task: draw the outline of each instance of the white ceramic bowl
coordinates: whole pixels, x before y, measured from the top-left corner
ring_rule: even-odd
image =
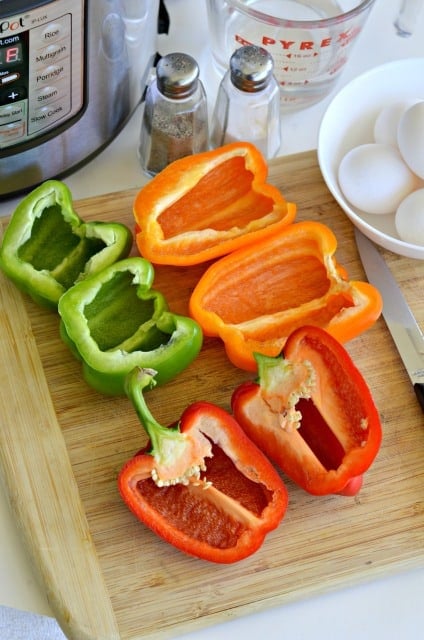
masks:
[[[397,234],[394,221],[394,214],[386,215],[369,214],[353,207],[346,200],[339,186],[337,176],[339,165],[344,155],[351,149],[361,144],[373,142],[373,126],[378,113],[388,104],[405,99],[424,99],[424,58],[411,58],[391,62],[372,69],[351,81],[337,94],[328,107],[321,122],[318,139],[318,161],[324,179],[331,193],[352,222],[368,237],[382,247],[404,256],[424,260],[424,247],[402,241]]]

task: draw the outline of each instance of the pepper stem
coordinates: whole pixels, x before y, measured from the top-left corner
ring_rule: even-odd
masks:
[[[144,389],[152,389],[156,384],[155,378],[156,370],[136,367],[127,375],[125,388],[127,396],[131,401],[139,419],[150,440],[151,446],[150,455],[154,456],[155,466],[152,472],[152,477],[158,486],[163,486],[180,483],[187,485],[191,477],[199,478],[201,470],[205,468],[204,457],[211,454],[211,446],[209,442],[201,432],[192,429],[182,434],[179,423],[176,427],[166,427],[157,422],[147,406],[143,393]]]
[[[146,389],[153,389],[157,384],[155,378],[157,372],[152,369],[135,367],[127,376],[125,386],[125,390],[128,397],[131,401],[141,423],[148,435],[152,446],[152,450],[160,449],[160,440],[162,432],[178,432],[178,428],[176,429],[165,427],[156,421],[149,409],[146,403],[143,392]]]
[[[289,431],[300,427],[301,415],[296,406],[300,398],[310,398],[315,385],[315,373],[312,365],[309,361],[291,362],[282,356],[272,357],[261,354],[255,352],[254,356],[257,362],[258,370],[258,379],[263,399],[274,412],[280,414],[280,423],[282,428]]]

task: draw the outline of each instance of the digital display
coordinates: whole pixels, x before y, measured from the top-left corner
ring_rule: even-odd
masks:
[[[0,48],[0,70],[8,67],[13,65],[21,63],[23,59],[22,44],[19,42]]]

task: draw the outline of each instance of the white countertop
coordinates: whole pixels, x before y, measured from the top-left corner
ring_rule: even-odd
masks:
[[[415,640],[424,636],[424,568],[389,576],[376,581],[241,618],[184,636],[186,640],[230,639],[237,636],[249,639],[261,634],[272,640],[279,638],[329,640],[340,638],[351,640],[377,638]],[[315,148],[320,120],[334,93],[352,78],[370,68],[395,59],[424,56],[424,10],[417,24],[414,35],[406,40],[396,36],[392,24],[401,0],[377,0],[367,23],[335,91],[324,101],[308,109],[283,115],[281,156]],[[39,614],[52,615],[44,594],[39,589],[15,525],[4,490],[0,487],[0,639],[51,640],[63,637],[51,621],[39,621],[1,607],[1,605]],[[119,136],[99,155],[83,168],[65,179],[76,199],[141,186],[145,180],[137,161],[136,146],[140,124],[140,108],[135,113]],[[207,44],[207,26],[205,4],[200,0],[166,0],[171,19],[171,34],[159,37],[159,50],[162,54],[178,50],[188,52],[197,59],[212,109],[220,78],[214,70]],[[0,216],[11,214],[18,199],[0,202]]]

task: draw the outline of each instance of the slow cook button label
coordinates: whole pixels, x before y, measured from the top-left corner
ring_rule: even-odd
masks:
[[[59,100],[50,105],[45,105],[32,111],[29,120],[28,132],[30,135],[52,126],[63,118],[65,118],[70,111],[70,99],[66,97],[62,100]]]

